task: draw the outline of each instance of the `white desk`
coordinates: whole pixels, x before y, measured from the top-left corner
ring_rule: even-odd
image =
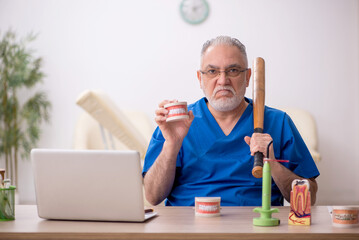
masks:
[[[313,239],[317,240],[324,239],[359,239],[359,228],[346,229],[333,227],[331,223],[331,219],[326,206],[312,206],[312,226],[288,226],[288,219],[289,207],[279,207],[281,212],[273,215],[281,220],[280,226],[274,227],[257,227],[252,225],[252,218],[260,215],[252,212],[253,207],[222,207],[220,217],[208,218],[195,217],[194,211],[193,207],[155,207],[155,209],[160,215],[144,223],[100,222],[78,221],[54,221],[40,219],[37,214],[36,206],[30,205],[16,205],[16,220],[8,222],[0,222],[0,239],[237,239],[241,238],[246,239],[288,239],[292,240],[297,239]]]

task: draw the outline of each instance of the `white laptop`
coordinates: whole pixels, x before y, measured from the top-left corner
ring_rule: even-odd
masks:
[[[46,219],[75,220],[112,221],[119,221],[142,222],[151,217],[155,216],[156,212],[150,212],[145,214],[144,207],[140,157],[138,152],[134,151],[90,150],[66,150],[44,149],[33,149],[31,153],[35,182],[35,187],[38,213],[39,217]]]

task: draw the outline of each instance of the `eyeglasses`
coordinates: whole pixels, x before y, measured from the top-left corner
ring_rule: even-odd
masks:
[[[221,71],[217,69],[210,69],[206,71],[200,71],[201,73],[206,75],[208,79],[212,79],[218,77],[222,72],[226,74],[229,77],[235,77],[239,76],[242,72],[244,72],[248,70],[248,68],[242,70],[239,68],[233,67],[235,68],[230,68],[226,70]]]

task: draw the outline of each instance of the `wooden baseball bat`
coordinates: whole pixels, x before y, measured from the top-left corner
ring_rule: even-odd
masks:
[[[254,129],[254,133],[263,133],[264,112],[265,100],[265,63],[263,58],[258,57],[254,60],[253,67],[253,113]],[[252,175],[257,178],[262,178],[263,158],[263,153],[257,151],[254,156],[254,163],[252,171]]]

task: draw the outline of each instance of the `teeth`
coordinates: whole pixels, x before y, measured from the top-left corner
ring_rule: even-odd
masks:
[[[186,112],[184,108],[174,108],[176,109],[171,109],[168,114],[168,115],[179,114],[185,114]]]
[[[293,180],[292,185],[292,189],[293,189],[295,185],[299,185],[301,186],[306,185],[308,190],[310,189],[310,185],[308,180],[304,179],[303,180],[295,179],[297,180]]]

